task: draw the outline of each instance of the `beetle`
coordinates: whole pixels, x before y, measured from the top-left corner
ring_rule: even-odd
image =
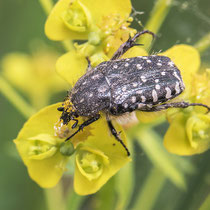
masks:
[[[207,105],[199,103],[189,103],[184,101],[171,103],[164,103],[179,95],[184,91],[185,87],[179,70],[169,57],[156,55],[132,57],[133,58],[120,59],[121,56],[128,50],[137,44],[135,42],[137,38],[143,34],[149,34],[155,37],[154,33],[148,30],[144,30],[135,34],[132,38],[130,37],[126,42],[122,44],[109,61],[102,62],[94,68],[92,68],[89,59],[87,71],[76,83],[72,90],[70,91],[66,100],[68,104],[58,108],[58,110],[63,112],[60,118],[63,122],[63,124],[68,124],[71,120],[75,121],[72,127],[73,130],[78,124],[78,117],[88,117],[88,119],[82,123],[74,133],[65,140],[67,141],[75,135],[85,127],[96,121],[100,118],[100,112],[104,112],[106,115],[108,125],[111,132],[118,142],[119,141],[125,149],[129,157],[130,153],[126,146],[120,138],[111,121],[110,116],[119,116],[137,110],[147,112],[152,112],[159,111],[170,108],[186,108],[190,106],[202,106],[210,110],[210,109]]]

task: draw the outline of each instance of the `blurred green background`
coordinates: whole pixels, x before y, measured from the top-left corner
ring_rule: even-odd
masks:
[[[45,197],[42,189],[29,178],[26,168],[19,159],[12,140],[16,137],[23,124],[26,120],[4,96],[0,93],[0,196],[0,209],[5,210],[46,209]],[[57,51],[63,53],[62,49],[59,44],[48,40],[44,33],[44,25],[46,16],[38,1],[18,0],[0,0],[0,24],[1,28],[0,39],[0,60],[8,53],[13,52],[18,52],[31,53],[31,43],[35,40],[43,40],[46,44],[50,45]],[[175,1],[158,34],[158,38],[153,47],[152,51],[163,51],[178,43],[194,44],[210,31],[210,0],[189,0],[189,1],[179,0]],[[161,210],[165,209],[184,210],[189,210],[198,209],[205,198],[210,191],[210,183],[206,184],[205,180],[210,178],[205,175],[209,174],[210,150],[206,153],[192,157],[185,158],[190,159],[198,170],[196,174],[187,176],[187,183],[188,189],[185,191],[180,190],[168,180],[167,180],[153,209]],[[138,145],[135,145],[136,171],[136,193],[141,189],[151,167],[151,163]],[[153,0],[132,0],[134,8],[138,11],[143,11],[145,13],[136,17],[145,25],[155,1]],[[97,195],[87,196],[83,209],[91,208],[91,202]],[[201,55],[203,60],[209,67],[210,61],[210,51],[208,50]],[[50,103],[62,100],[66,93],[65,91],[53,96]],[[163,134],[166,129],[167,125],[157,129]],[[128,208],[131,209],[132,203],[135,199],[135,193]],[[135,24],[135,28],[142,30],[139,25]]]

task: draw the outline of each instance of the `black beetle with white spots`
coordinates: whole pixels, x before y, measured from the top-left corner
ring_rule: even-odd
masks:
[[[130,38],[123,44],[122,44],[109,61],[103,62],[94,68],[92,68],[89,61],[87,73],[80,78],[70,92],[67,98],[71,103],[72,109],[64,106],[57,109],[62,112],[61,118],[64,124],[68,124],[71,120],[75,121],[72,127],[74,130],[78,123],[78,117],[88,117],[88,120],[81,124],[75,132],[65,140],[67,141],[84,128],[100,118],[100,112],[104,112],[106,114],[107,122],[111,132],[114,136],[122,145],[125,149],[128,155],[130,155],[129,151],[126,146],[120,138],[120,136],[115,129],[110,119],[110,116],[119,116],[136,110],[148,112],[153,112],[171,108],[186,108],[190,106],[202,106],[210,110],[210,107],[204,104],[198,103],[179,102],[173,103],[164,103],[174,98],[183,92],[185,88],[179,69],[175,65],[168,57],[155,55],[147,56],[141,56],[124,59],[119,58],[128,50],[137,44],[135,42],[140,35],[147,33],[154,37],[155,35],[151,31],[146,30],[139,32],[132,38]]]

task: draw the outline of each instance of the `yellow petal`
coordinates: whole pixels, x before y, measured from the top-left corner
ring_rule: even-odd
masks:
[[[210,139],[209,134],[210,128],[209,124],[210,120],[210,116],[208,115],[200,115],[189,117],[189,118],[182,113],[178,113],[174,118],[170,125],[170,126],[165,135],[164,140],[164,145],[169,152],[179,155],[192,155],[201,153],[205,151],[210,148]]]
[[[75,1],[65,0],[59,0],[54,7],[49,16],[46,22],[45,28],[45,32],[48,37],[53,40],[74,39],[87,39],[89,30],[90,30],[92,24],[97,25],[101,23],[103,17],[114,13],[119,15],[124,18],[128,17],[131,11],[131,4],[130,0],[124,0],[122,5],[121,0],[106,0],[108,1],[96,0],[98,1],[92,0],[87,1],[85,0]],[[64,16],[68,17],[69,15],[68,13],[69,7],[72,1],[74,5],[76,1],[80,7],[79,12],[75,11],[75,16],[73,21],[77,21],[83,22],[84,26],[84,30],[75,30],[75,27],[68,27],[72,25],[68,23],[67,18],[64,22]],[[74,8],[69,11],[74,13]],[[86,17],[86,25],[84,23]],[[83,13],[83,16],[80,14]]]
[[[63,19],[66,12],[67,13],[69,9],[70,4],[74,1],[68,0],[59,0],[55,5],[50,14],[46,22],[45,27],[45,33],[49,39],[56,40],[64,40],[69,38],[70,39],[78,39],[82,40],[83,39],[87,39],[88,35],[87,31],[84,32],[80,32],[72,30],[69,28]]]
[[[181,72],[182,77],[186,88],[185,92],[188,92],[191,85],[192,77],[198,70],[200,65],[200,56],[198,51],[194,47],[187,45],[181,44],[183,45],[176,45],[164,52],[159,55],[164,55],[170,58],[175,64]]]
[[[88,137],[87,141],[85,141],[77,151],[77,155],[81,153],[84,154],[84,150],[87,154],[88,152],[89,157],[95,161],[97,166],[100,166],[93,176],[88,176],[81,172],[81,167],[77,161],[76,165],[74,183],[75,190],[78,194],[83,195],[91,194],[97,191],[125,164],[130,160],[125,150],[120,143],[116,141],[116,140],[110,133],[105,119],[104,117],[93,124],[95,125],[91,127],[91,131],[92,135]],[[121,139],[125,142],[124,131],[120,135]],[[122,130],[122,128],[116,125],[115,126],[118,132]]]
[[[56,64],[56,69],[59,74],[60,75],[70,84],[73,86],[82,75],[85,74],[88,64],[86,59],[78,54],[77,52],[73,50],[65,54],[59,58]]]
[[[179,115],[178,113],[176,117],[170,125],[164,137],[164,145],[167,150],[171,153],[173,153],[179,155],[192,155],[194,150],[190,145],[190,143],[189,143],[185,129],[186,120],[181,113]]]
[[[36,114],[31,117],[25,124],[14,141],[20,155],[24,162],[27,167],[30,177],[42,187],[51,187],[55,186],[60,179],[63,173],[66,169],[65,166],[68,160],[68,158],[64,156],[59,153],[59,145],[60,141],[55,135],[54,125],[58,120],[61,114],[57,111],[57,107],[61,106],[61,102],[47,107],[43,109]]]
[[[89,10],[95,23],[96,24],[100,24],[102,20],[103,16],[107,16],[112,14],[116,14],[121,16],[123,18],[128,18],[131,12],[132,7],[131,2],[130,0],[123,0],[123,4],[121,0],[105,0],[107,1],[101,0],[96,0],[98,1],[92,0],[81,0],[81,1]]]
[[[188,119],[186,125],[186,130],[187,134],[191,147],[195,149],[195,153],[201,153],[209,149],[210,147],[210,116],[206,114],[200,114],[193,116]]]

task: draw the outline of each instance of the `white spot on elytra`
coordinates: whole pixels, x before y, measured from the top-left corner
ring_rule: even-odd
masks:
[[[159,81],[159,79],[155,79],[155,82],[158,83]]]
[[[91,78],[95,80],[96,79],[100,78],[100,75],[98,74],[94,75],[91,77]]]
[[[142,68],[141,64],[138,64],[136,65],[137,69],[142,69]]]
[[[143,91],[141,90],[136,91],[137,94],[142,94]]]
[[[161,72],[161,76],[162,74],[163,76],[167,74],[165,72]]]
[[[147,61],[147,56],[142,56],[142,59],[146,59]]]
[[[125,63],[125,67],[128,67],[129,65],[129,63]]]
[[[181,91],[179,86],[179,82],[176,82],[175,88],[176,94],[179,94]]]
[[[99,86],[98,92],[103,93],[107,91],[107,86],[101,86],[100,88]]]
[[[141,97],[143,104],[146,100],[146,97],[145,96],[141,96]]]
[[[168,61],[168,65],[172,67],[174,66],[174,64],[171,60],[169,63]]]
[[[158,66],[162,66],[162,64],[161,63],[157,63]]]
[[[139,109],[145,106],[145,104],[141,103],[138,104],[138,109]]]
[[[146,105],[148,108],[152,108],[154,106],[152,104],[148,104]]]
[[[127,87],[125,86],[123,86],[122,89],[122,91],[126,91]]]
[[[178,76],[177,72],[173,72],[173,74],[180,82],[181,80],[179,76]]]
[[[80,103],[84,102],[84,98],[83,97],[80,101]]]
[[[128,104],[126,103],[123,105],[125,109],[128,108]]]
[[[138,85],[137,81],[136,83],[135,81],[132,85],[134,86],[132,87],[137,87]]]
[[[159,90],[160,89],[160,85],[157,84],[155,87],[155,89]]]
[[[168,87],[165,88],[166,92],[166,98],[168,99],[172,97],[171,93],[171,89]]]
[[[91,93],[90,92],[89,97],[92,97],[93,95],[93,93]]]
[[[151,63],[152,61],[148,59],[146,61],[147,63]]]
[[[141,76],[141,80],[144,82],[146,82],[147,81],[145,76]]]
[[[114,65],[113,68],[117,69],[119,67],[116,65]]]
[[[157,102],[158,98],[157,93],[153,88],[152,92],[153,102]]]
[[[137,97],[133,96],[131,98],[132,103],[135,103],[136,102],[136,98]]]

